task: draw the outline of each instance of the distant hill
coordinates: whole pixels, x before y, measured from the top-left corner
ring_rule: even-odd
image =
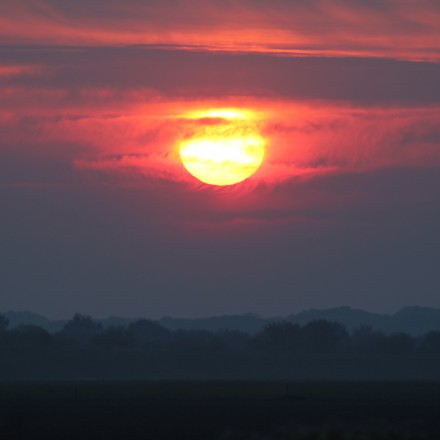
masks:
[[[9,311],[3,314],[9,321],[9,328],[13,328],[17,327],[21,325],[33,325],[38,326],[52,333],[58,331],[62,329],[66,321],[60,320],[51,320],[38,314],[26,311]]]
[[[195,319],[169,318],[164,318],[160,321],[162,325],[171,329],[201,329],[215,331],[223,329],[238,330],[252,334],[256,333],[269,323],[274,322],[286,321],[303,325],[313,320],[324,319],[342,323],[350,330],[365,325],[369,325],[375,329],[390,333],[404,332],[415,336],[423,334],[431,330],[440,330],[440,309],[414,306],[404,308],[394,314],[381,314],[348,307],[343,307],[324,309],[311,309],[287,316],[266,318],[251,314],[241,315],[229,315]]]
[[[440,330],[440,309],[415,306],[403,308],[395,314],[381,314],[348,307],[344,307],[325,309],[312,309],[284,318],[291,322],[302,324],[318,319],[323,319],[340,322],[347,326],[351,330],[362,325],[369,325],[375,329],[390,333],[404,332],[413,335],[420,335],[432,330]]]
[[[358,327],[365,324],[370,325],[374,328],[384,330],[390,318],[390,315],[374,313],[359,309],[355,309],[348,307],[337,307],[339,308],[319,309],[311,309],[295,314],[287,316],[285,320],[303,325],[311,321],[319,319],[325,319],[331,321],[336,321],[342,323],[351,329]]]
[[[33,325],[41,327],[51,333],[57,332],[63,328],[67,320],[51,320],[38,314],[27,311],[9,311],[3,314],[9,321],[9,328],[15,328],[21,325]],[[96,319],[102,323],[104,328],[112,326],[125,326],[137,319],[132,318],[114,317],[109,317],[104,319]]]
[[[266,318],[253,314],[215,316],[211,317],[191,319],[167,317],[162,318],[159,322],[163,326],[173,330],[179,329],[216,331],[225,329],[232,330],[237,330],[252,334],[259,332],[266,325],[272,322],[287,321],[303,325],[313,320],[322,319],[339,322],[347,326],[349,330],[365,325],[369,325],[375,329],[390,333],[404,332],[415,336],[423,334],[431,330],[440,330],[440,309],[415,306],[404,308],[394,314],[381,314],[348,307],[343,307],[324,309],[311,309],[286,316]],[[51,332],[56,332],[64,326],[66,320],[50,320],[40,315],[26,311],[10,311],[3,314],[10,322],[9,328],[13,328],[22,325],[37,325]],[[125,326],[136,320],[135,318],[113,317],[98,319],[104,327],[115,326]]]

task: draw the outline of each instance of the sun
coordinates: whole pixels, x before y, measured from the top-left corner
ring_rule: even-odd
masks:
[[[265,152],[265,142],[253,121],[250,113],[233,109],[212,109],[207,111],[190,113],[187,117],[194,122],[194,130],[192,136],[180,144],[180,155],[183,165],[190,174],[206,184],[222,186],[232,185],[243,181],[253,175],[262,164]]]

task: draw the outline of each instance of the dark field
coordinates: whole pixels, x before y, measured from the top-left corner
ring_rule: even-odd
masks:
[[[83,382],[4,382],[0,384],[0,439],[26,438],[91,439],[252,439],[324,439],[328,440],[347,439],[365,440],[370,439],[440,439],[440,383],[423,382],[196,382]]]

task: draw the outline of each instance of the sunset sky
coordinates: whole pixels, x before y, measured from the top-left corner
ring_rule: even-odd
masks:
[[[119,315],[157,318],[166,315],[188,317],[252,312],[266,316],[283,315],[306,309],[346,305],[389,313],[407,305],[440,306],[440,1],[434,0],[0,0],[0,310],[28,310],[56,318],[70,317],[76,311],[98,316]],[[258,171],[246,181],[230,186],[207,185],[192,177],[182,165],[178,146],[207,128],[211,122],[189,116],[214,109],[235,109],[250,115],[253,125],[265,141],[265,157]]]

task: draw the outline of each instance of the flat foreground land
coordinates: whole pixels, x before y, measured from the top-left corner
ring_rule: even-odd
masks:
[[[440,439],[440,383],[394,382],[192,382],[84,382],[9,382],[0,384],[0,438],[114,439],[201,439],[205,440],[248,439],[326,439],[330,440],[345,439],[365,440],[370,439]]]

